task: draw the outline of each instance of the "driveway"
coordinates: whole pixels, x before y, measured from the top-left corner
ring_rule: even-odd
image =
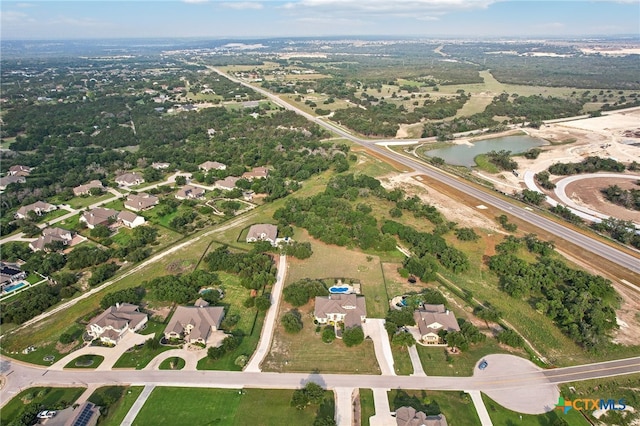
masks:
[[[265,357],[268,353],[270,348],[279,308],[287,268],[285,255],[280,256],[276,282],[273,287],[271,294],[271,306],[268,311],[266,316],[257,348],[244,370],[248,372],[261,372],[260,366]]]
[[[120,342],[114,347],[92,346],[89,345],[70,353],[49,367],[49,370],[63,370],[66,365],[73,360],[82,355],[100,355],[104,357],[103,362],[94,371],[104,371],[111,370],[116,361],[130,348],[135,345],[142,344],[147,340],[153,337],[155,334],[146,335],[136,334],[138,333],[127,332]]]
[[[353,395],[356,388],[348,388],[338,387],[334,389],[335,407],[335,419],[337,426],[353,426]]]
[[[395,418],[391,416],[390,406],[387,393],[390,389],[380,388],[373,388],[373,393],[375,409],[375,415],[369,418],[369,422],[370,426],[398,426]]]
[[[427,376],[423,368],[416,346],[408,347],[408,352],[410,357],[414,372],[413,372],[412,376],[418,376],[425,377]]]
[[[394,368],[394,362],[391,350],[388,334],[384,326],[385,320],[383,319],[367,318],[363,326],[364,334],[373,340],[376,357],[382,373],[382,375],[396,375]]]

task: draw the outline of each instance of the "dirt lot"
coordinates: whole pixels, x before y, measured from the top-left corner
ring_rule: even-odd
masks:
[[[448,220],[457,222],[460,227],[466,227],[481,228],[497,232],[501,232],[496,223],[481,213],[476,208],[453,201],[449,196],[438,191],[428,185],[425,181],[424,176],[414,171],[413,173],[395,174],[385,176],[378,178],[386,189],[401,188],[410,196],[417,195],[425,202],[430,204],[437,208]]]
[[[594,210],[620,219],[638,221],[638,217],[640,216],[640,212],[624,208],[606,200],[600,191],[610,185],[617,185],[625,190],[636,189],[639,187],[631,180],[627,179],[615,179],[613,178],[599,179],[594,178],[573,182],[567,185],[566,194],[578,204],[589,207]]]

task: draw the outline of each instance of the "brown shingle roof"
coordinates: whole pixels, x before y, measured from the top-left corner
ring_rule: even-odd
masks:
[[[176,310],[165,330],[165,335],[173,332],[181,334],[185,332],[187,325],[191,324],[193,327],[189,335],[189,340],[193,340],[202,339],[206,341],[212,328],[219,329],[221,323],[224,316],[224,308],[219,306],[206,306],[202,307],[196,306],[179,306]]]
[[[159,198],[153,195],[145,193],[140,193],[136,195],[129,195],[124,203],[124,206],[129,209],[138,211],[147,209],[154,206],[158,204]]]
[[[117,306],[112,306],[108,308],[103,312],[91,320],[89,324],[95,324],[103,328],[111,327],[111,328],[120,330],[127,326],[130,328],[134,328],[147,317],[145,313],[138,312],[138,306],[132,304],[124,303]]]
[[[459,331],[460,328],[454,314],[444,308],[444,305],[424,305],[422,309],[414,311],[414,318],[421,334],[423,336],[429,333],[436,333],[440,330],[443,329],[447,331]]]
[[[361,324],[363,317],[366,317],[366,306],[364,297],[359,297],[355,294],[332,294],[328,296],[317,296],[315,299],[315,306],[314,315],[318,318],[327,318],[329,314],[342,314],[346,316],[343,321],[346,328],[352,327]]]
[[[418,411],[411,407],[401,407],[396,410],[396,422],[398,426],[447,426],[447,422],[445,416],[441,414],[436,416],[427,416],[424,412]]]
[[[278,230],[276,225],[268,224],[255,224],[250,227],[246,239],[247,242],[252,242],[260,240],[269,241],[273,243],[276,241],[277,235]]]

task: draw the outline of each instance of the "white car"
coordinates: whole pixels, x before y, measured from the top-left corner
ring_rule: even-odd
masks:
[[[37,414],[37,418],[41,419],[45,419],[52,418],[58,413],[56,411],[46,410]]]

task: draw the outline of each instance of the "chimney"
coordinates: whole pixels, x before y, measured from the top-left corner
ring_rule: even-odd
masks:
[[[119,309],[120,305],[120,303],[118,302],[116,302],[116,308]]]

